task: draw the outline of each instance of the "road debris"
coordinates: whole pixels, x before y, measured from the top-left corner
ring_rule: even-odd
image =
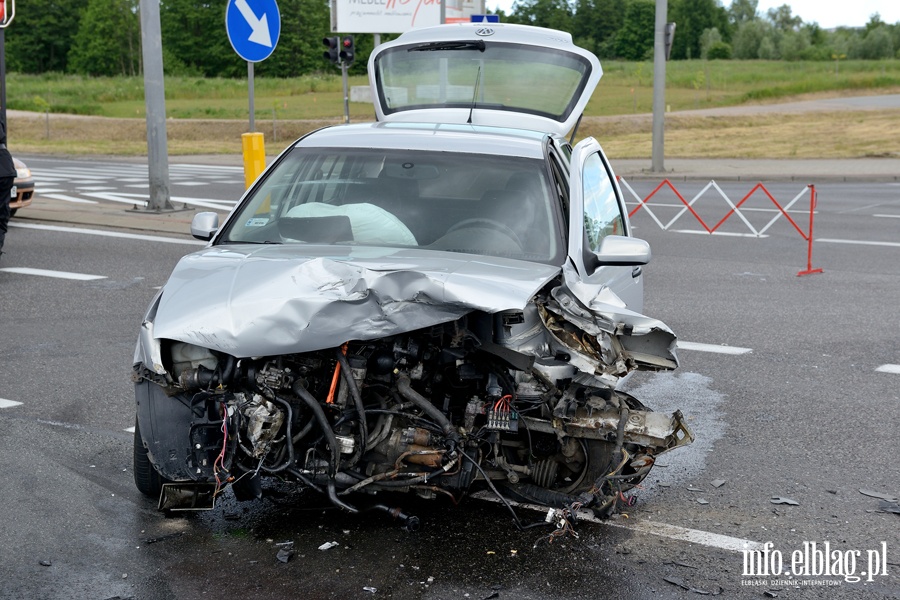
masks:
[[[697,501],[699,504],[704,505],[708,505],[709,503],[709,501],[703,498],[698,498]]]
[[[900,503],[896,502],[891,502],[882,500],[879,504],[878,510],[876,512],[892,513],[900,515]]]
[[[49,560],[42,560],[38,563],[42,566],[43,566],[47,567],[52,566],[52,562]]]
[[[186,533],[183,531],[166,535],[150,538],[146,538],[144,541],[145,544],[151,544],[177,538],[182,536]]]
[[[794,506],[798,506],[801,504],[793,499],[776,496],[773,496],[770,501],[774,504],[784,504]]]
[[[892,495],[865,489],[859,489],[860,493],[867,496],[884,500],[888,502],[892,502],[896,503],[900,501],[897,497]]]
[[[330,541],[332,542],[328,542],[324,543],[318,547],[318,550],[322,550],[322,551],[331,549],[332,548],[341,545],[335,541]]]
[[[726,480],[722,479],[716,479],[711,482],[711,485],[715,488],[719,488],[723,486],[726,482]]]
[[[290,561],[294,554],[292,547],[284,547],[279,549],[276,556],[277,560],[283,563],[287,563]]]
[[[667,582],[683,589],[689,591],[702,595],[707,595],[716,596],[721,594],[724,590],[724,589],[718,585],[715,591],[709,591],[693,587],[684,582],[684,580],[678,577],[667,576],[663,578]]]
[[[377,588],[370,586],[364,586],[363,589],[365,591],[374,594],[377,592]]]

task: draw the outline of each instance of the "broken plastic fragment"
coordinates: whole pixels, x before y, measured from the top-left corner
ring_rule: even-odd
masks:
[[[363,590],[367,592],[373,593],[373,594],[377,592],[377,588],[369,586],[365,586],[364,585]]]
[[[726,480],[722,479],[716,479],[711,482],[711,485],[716,488],[718,488],[722,486],[726,483]]]
[[[888,502],[896,502],[900,501],[897,497],[887,494],[865,489],[859,489],[859,492],[864,495],[884,500]]]
[[[327,542],[323,544],[318,547],[319,550],[328,550],[334,547],[339,546],[339,543],[333,541],[331,542]]]
[[[709,503],[710,502],[703,498],[698,498],[697,501],[699,504],[704,505],[708,505]]]
[[[799,502],[788,498],[778,497],[771,497],[771,503],[776,504],[783,504],[795,506],[799,506]]]
[[[291,559],[294,553],[292,549],[286,547],[278,550],[276,557],[280,562],[284,563],[288,563]]]

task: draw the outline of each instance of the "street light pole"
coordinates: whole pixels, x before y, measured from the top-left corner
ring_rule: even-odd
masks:
[[[666,44],[667,0],[656,0],[656,7],[654,37],[654,71],[652,133],[652,147],[651,168],[652,172],[660,173],[665,171],[664,164],[664,126],[665,104],[666,54]]]

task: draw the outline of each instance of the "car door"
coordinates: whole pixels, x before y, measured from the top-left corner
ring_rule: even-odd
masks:
[[[592,138],[587,138],[573,148],[570,166],[570,202],[568,256],[576,271],[581,287],[596,288],[595,294],[600,294],[603,288],[607,287],[619,297],[630,310],[640,313],[643,309],[643,290],[642,267],[638,265],[622,266],[603,264],[599,261],[598,254],[603,239],[609,235],[632,236],[622,195],[613,171],[598,142]]]

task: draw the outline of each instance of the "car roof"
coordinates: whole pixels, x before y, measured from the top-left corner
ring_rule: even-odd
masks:
[[[540,159],[544,157],[544,141],[550,134],[518,129],[459,124],[419,123],[362,123],[327,127],[316,131],[297,141],[295,147],[398,149],[425,151],[436,151],[513,156]]]

